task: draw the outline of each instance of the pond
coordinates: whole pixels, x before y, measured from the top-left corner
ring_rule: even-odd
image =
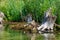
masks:
[[[3,31],[0,31],[0,40],[31,40],[31,38],[30,34],[23,33],[23,31],[15,30],[9,29],[9,26],[8,28],[6,27],[7,28]],[[44,40],[43,36],[41,34],[37,34],[36,39],[37,40]],[[55,39],[58,40],[60,40],[60,33],[58,32],[57,32],[53,35],[55,35]]]
[[[11,32],[3,31],[1,32],[0,33],[0,40],[28,40],[28,37],[24,34],[21,32],[22,33],[14,31]]]

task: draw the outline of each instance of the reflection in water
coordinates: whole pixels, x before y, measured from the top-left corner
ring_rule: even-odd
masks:
[[[55,35],[52,33],[45,33],[43,34],[42,34],[44,38],[44,40],[55,40]]]
[[[4,30],[4,28],[3,24],[0,24],[0,32]]]

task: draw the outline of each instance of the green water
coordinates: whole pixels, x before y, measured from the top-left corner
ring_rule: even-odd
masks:
[[[28,36],[27,38],[26,34],[13,32],[11,33],[4,31],[2,32],[0,32],[0,40],[28,40]]]
[[[2,31],[0,31],[0,40],[31,40],[31,38],[29,34],[28,36],[25,32],[25,35],[22,31],[18,31],[10,29],[6,27],[6,30]],[[60,40],[60,33],[58,32],[54,34],[56,35],[55,36],[56,40]],[[36,40],[43,40],[43,36],[39,34],[38,36],[37,34]]]
[[[18,32],[11,32],[3,31],[1,32],[0,33],[0,40],[30,40],[30,39],[29,35],[25,34],[21,32],[22,33]],[[43,37],[40,35],[35,38],[38,40],[43,40]],[[60,33],[58,34],[56,34],[56,40],[60,40]]]

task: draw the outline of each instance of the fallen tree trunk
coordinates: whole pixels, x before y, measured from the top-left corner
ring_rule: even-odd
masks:
[[[54,15],[52,15],[51,11],[51,7],[50,9],[48,9],[44,16],[44,21],[42,21],[42,25],[38,27],[38,30],[42,31],[46,31],[45,30],[48,31],[52,31],[53,33],[53,28],[57,17]],[[46,29],[47,29],[48,30],[46,30]]]

